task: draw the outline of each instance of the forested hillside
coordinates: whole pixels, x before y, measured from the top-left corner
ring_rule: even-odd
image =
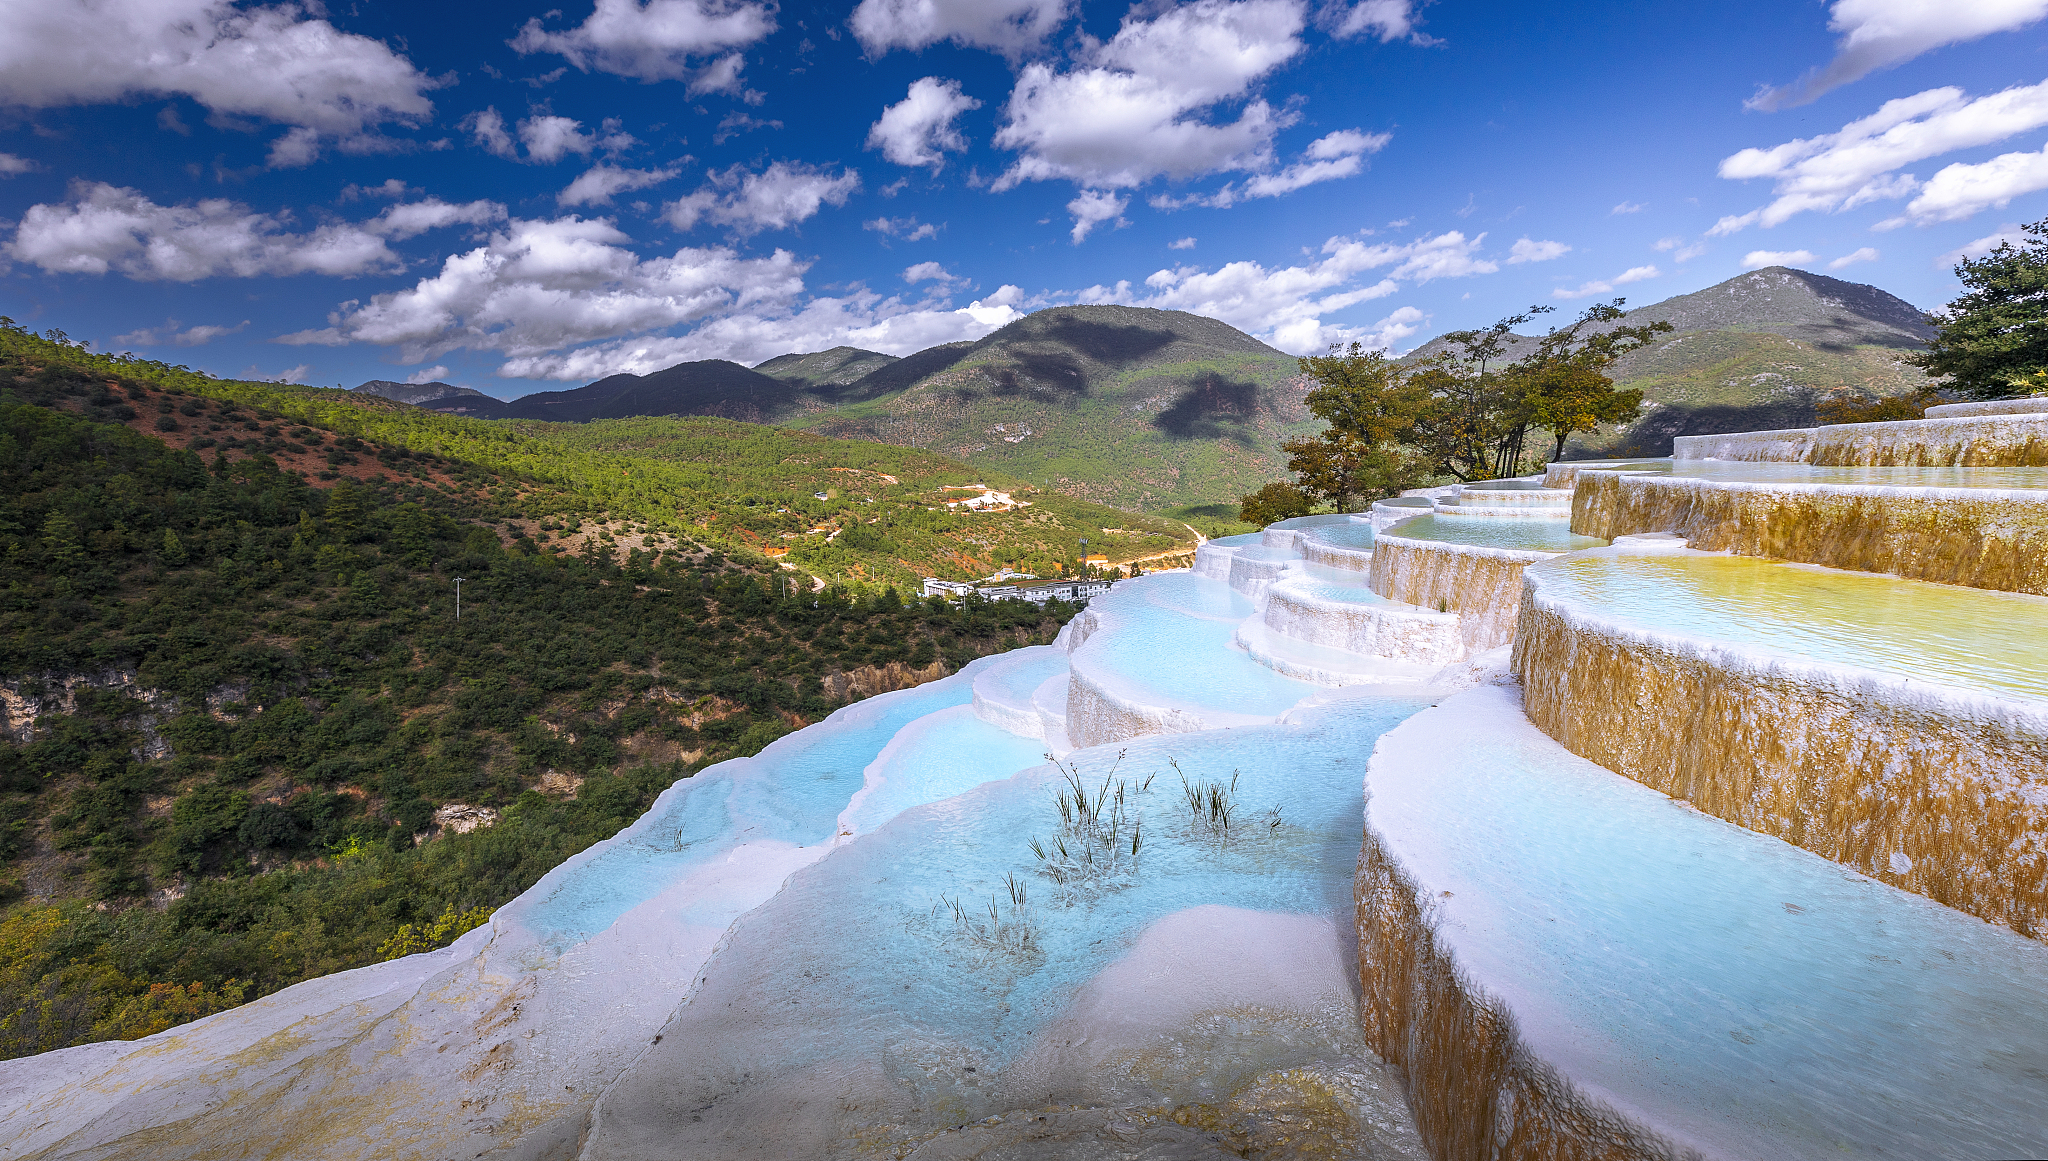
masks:
[[[8,326],[0,343],[0,861],[0,1055],[13,1056],[103,1038],[140,1036],[317,975],[447,943],[565,858],[637,817],[665,787],[715,761],[748,753],[858,697],[933,677],[976,656],[1051,638],[1070,608],[907,602],[880,585],[814,587],[752,554],[723,552],[716,534],[676,518],[678,498],[715,517],[747,499],[659,492],[700,469],[611,449],[569,447],[376,400],[372,406],[101,357]],[[574,552],[549,539],[574,526]]]

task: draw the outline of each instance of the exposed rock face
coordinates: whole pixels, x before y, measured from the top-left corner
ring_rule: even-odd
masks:
[[[454,399],[473,398],[495,403],[495,398],[473,388],[460,387],[438,381],[421,384],[374,380],[358,385],[353,391],[374,395],[402,403],[418,405],[441,399]]]
[[[1674,455],[1681,460],[1711,459],[1756,462],[1803,462],[1821,466],[1856,467],[1967,467],[2048,466],[2048,414],[2026,413],[1991,414],[1706,436],[1682,436],[1674,441]]]
[[[945,677],[949,672],[942,660],[936,660],[920,669],[895,660],[882,666],[863,666],[848,672],[827,675],[822,682],[828,697],[834,700],[846,700],[849,696],[870,697],[883,693],[909,688]]]

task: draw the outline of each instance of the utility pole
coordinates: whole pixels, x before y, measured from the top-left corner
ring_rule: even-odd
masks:
[[[454,579],[456,586],[456,598],[455,607],[456,619],[459,623],[461,608],[461,585],[466,578],[456,577]]]

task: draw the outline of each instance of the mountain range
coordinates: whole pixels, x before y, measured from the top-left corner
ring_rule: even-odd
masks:
[[[1283,442],[1316,429],[1301,399],[1311,385],[1291,357],[1218,320],[1181,312],[1119,306],[1073,306],[1038,311],[977,341],[944,344],[901,357],[850,347],[782,355],[750,368],[723,359],[685,363],[645,375],[619,374],[580,387],[500,401],[474,390],[377,382],[356,389],[478,418],[577,421],[644,415],[708,415],[927,449],[1023,477],[1082,499],[1151,511],[1197,511],[1284,475]],[[1924,385],[1924,375],[1903,360],[1933,333],[1920,309],[1876,287],[1772,266],[1627,313],[1626,324],[1667,321],[1676,331],[1617,362],[1611,373],[1620,385],[1644,390],[1647,414],[1629,430],[1575,441],[1566,455],[1667,454],[1675,435],[1802,425],[1830,394],[1895,395]],[[1404,357],[1412,363],[1447,349],[1439,338]],[[1536,336],[1517,335],[1509,359],[1534,345]]]

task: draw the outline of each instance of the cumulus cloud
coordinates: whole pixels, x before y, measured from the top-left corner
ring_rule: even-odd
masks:
[[[681,171],[676,167],[648,170],[623,168],[601,163],[582,174],[556,196],[558,204],[565,207],[584,205],[610,205],[616,195],[662,184],[675,178]]]
[[[1431,45],[1439,42],[1419,31],[1414,0],[1360,0],[1355,4],[1333,3],[1325,6],[1319,21],[1340,39],[1368,35],[1375,36],[1383,43],[1406,39],[1418,45]]]
[[[748,307],[784,303],[801,291],[804,265],[781,249],[768,258],[744,259],[726,248],[682,248],[671,256],[642,259],[625,245],[629,239],[610,222],[570,216],[552,220],[513,220],[479,247],[447,257],[438,273],[420,279],[414,287],[343,305],[330,318],[328,327],[282,336],[278,341],[299,345],[359,342],[400,348],[404,362],[423,362],[457,349],[500,351],[517,358],[542,356],[569,346],[677,325]]]
[[[1273,137],[1292,118],[1261,100],[1251,100],[1233,122],[1213,123],[1201,115],[1214,104],[1244,96],[1255,82],[1302,51],[1303,10],[1299,0],[1193,0],[1148,19],[1127,14],[1115,36],[1105,43],[1083,42],[1079,67],[1063,73],[1044,63],[1026,64],[1015,83],[995,145],[1022,155],[994,184],[999,191],[1030,180],[1064,179],[1099,189],[1137,186],[1157,176],[1186,177],[1231,170],[1261,172],[1271,167]]]
[[[443,380],[449,373],[449,368],[445,365],[436,365],[432,367],[410,373],[404,381],[408,384],[415,385],[423,385]]]
[[[2004,208],[2013,198],[2048,188],[2048,147],[2042,150],[2006,153],[1977,164],[1956,163],[1945,167],[1920,187],[1919,194],[1907,205],[1905,215],[1879,223],[1879,229],[1910,223],[1924,225],[1964,219],[1990,208]]]
[[[1126,282],[1081,290],[1078,300],[1183,310],[1221,319],[1291,354],[1319,353],[1333,343],[1361,342],[1371,349],[1390,349],[1420,330],[1427,317],[1414,307],[1401,307],[1366,328],[1323,322],[1326,315],[1398,292],[1401,278],[1417,281],[1496,272],[1498,264],[1475,257],[1484,237],[1467,239],[1461,232],[1453,231],[1407,243],[1371,243],[1359,237],[1333,236],[1324,243],[1318,257],[1298,265],[1270,269],[1255,261],[1235,261],[1211,272],[1192,265],[1159,270],[1145,280],[1143,292]],[[1359,285],[1363,277],[1383,270],[1386,275],[1367,285]]]
[[[815,297],[798,309],[738,313],[712,319],[681,336],[657,336],[598,344],[571,351],[510,359],[498,371],[506,377],[584,380],[621,372],[643,374],[685,361],[724,358],[750,364],[793,351],[816,351],[841,345],[903,356],[942,343],[978,339],[1023,316],[1016,306],[1023,298],[1018,287],[1006,286],[995,294],[958,309],[913,304],[863,291],[845,297]]]
[[[1610,212],[1611,215],[1627,215],[1642,212],[1648,207],[1644,204],[1631,202],[1625,200],[1612,208]]]
[[[135,280],[193,281],[214,276],[246,277],[313,273],[343,276],[400,271],[404,264],[385,242],[457,223],[480,223],[504,217],[504,207],[486,200],[457,206],[435,200],[393,206],[367,223],[332,223],[301,234],[288,230],[286,217],[255,212],[228,199],[206,199],[178,206],[161,206],[135,190],[102,183],[73,182],[66,203],[33,205],[25,212],[7,249],[8,255],[52,273],[123,274]]]
[[[544,29],[541,18],[530,19],[510,44],[520,54],[550,53],[561,55],[582,72],[599,71],[650,82],[666,80],[691,81],[691,92],[736,90],[741,57],[726,51],[751,45],[775,30],[774,4],[732,0],[598,0],[592,13],[576,28],[558,31]],[[719,53],[727,53],[707,66],[697,66],[692,59]]]
[[[176,346],[193,347],[204,345],[216,338],[239,333],[251,325],[248,319],[234,326],[214,325],[196,325],[182,330],[177,319],[168,319],[161,327],[139,329],[113,338],[113,344],[124,347]]]
[[[1745,255],[1742,261],[1742,269],[1751,270],[1772,266],[1799,266],[1808,265],[1816,261],[1818,256],[1809,250],[1800,249],[1789,251],[1776,251],[1760,250],[1752,251]]]
[[[704,188],[664,206],[663,218],[678,230],[689,231],[705,220],[743,235],[797,225],[818,213],[823,205],[843,206],[861,184],[857,170],[846,169],[834,177],[827,168],[777,161],[760,173],[750,173],[741,164],[710,174]]]
[[[933,224],[919,221],[915,215],[902,218],[881,217],[863,222],[863,229],[877,232],[887,237],[894,237],[906,241],[917,241],[936,237],[937,229]]]
[[[862,0],[849,22],[856,37],[870,55],[878,56],[894,48],[921,49],[946,40],[965,47],[987,48],[1013,57],[1034,49],[1069,18],[1068,0]]]
[[[1191,250],[1195,248],[1197,240],[1192,235],[1174,241],[1168,244],[1168,248],[1172,250]]]
[[[1938,47],[1975,40],[1990,34],[2022,28],[2048,15],[2048,0],[1950,0],[1936,5],[1922,0],[1838,0],[1831,8],[1829,28],[1840,35],[1835,59],[1792,84],[1763,88],[1745,104],[1752,109],[1770,111],[1806,104],[1829,91],[1881,69],[1897,65]]]
[[[1837,270],[1862,262],[1879,260],[1880,256],[1879,251],[1871,247],[1862,247],[1850,253],[1828,262],[1828,269]]]
[[[1507,261],[1509,265],[1548,261],[1561,257],[1573,248],[1567,244],[1551,240],[1535,241],[1523,236],[1510,246],[1510,256]]]
[[[519,136],[527,151],[528,160],[549,165],[572,152],[587,156],[596,146],[594,135],[583,132],[579,121],[566,117],[550,115],[529,117],[519,125]]]
[[[1937,257],[1933,263],[1938,267],[1951,267],[1965,259],[1982,258],[2001,245],[2019,246],[2027,242],[2029,238],[2022,226],[2016,223],[2005,223],[1996,231]]]
[[[1156,208],[1168,209],[1188,205],[1204,205],[1214,208],[1225,208],[1243,200],[1280,196],[1316,183],[1353,176],[1363,171],[1365,157],[1382,149],[1392,139],[1388,133],[1367,134],[1357,130],[1339,130],[1311,143],[1301,160],[1275,173],[1259,174],[1247,180],[1241,192],[1233,182],[1212,195],[1195,195],[1177,200],[1163,195],[1150,200]]]
[[[1708,248],[1705,242],[1686,243],[1682,237],[1668,237],[1659,240],[1653,244],[1652,250],[1671,253],[1675,261],[1682,263],[1686,262],[1705,253]]]
[[[0,6],[0,103],[37,108],[113,102],[135,97],[188,96],[220,118],[255,118],[295,127],[272,144],[272,166],[306,165],[331,143],[360,153],[395,146],[379,132],[387,124],[417,125],[433,112],[426,94],[438,84],[380,41],[335,29],[313,4],[239,8],[230,0],[49,0]]]
[[[1118,228],[1129,224],[1121,215],[1128,206],[1129,199],[1107,191],[1097,190],[1082,190],[1065,208],[1073,216],[1074,224],[1071,233],[1072,242],[1078,246],[1096,226],[1106,222],[1114,222]]]
[[[7,153],[0,153],[0,178],[15,176],[37,170],[40,166],[35,161]]]
[[[946,151],[964,151],[968,144],[953,124],[958,115],[981,106],[981,101],[965,95],[958,81],[927,76],[910,84],[905,100],[887,107],[871,128],[865,146],[882,151],[885,158],[898,165],[939,169],[943,164]]]
[[[1768,205],[1745,214],[1724,216],[1708,232],[1711,237],[1732,234],[1754,223],[1772,227],[1801,212],[1846,210],[1875,200],[1903,198],[1921,187],[1913,175],[1896,171],[1914,162],[1964,148],[1984,145],[2048,124],[2048,81],[1972,99],[1955,87],[1941,87],[1886,102],[1876,113],[1845,125],[1839,132],[1791,141],[1768,149],[1749,148],[1723,159],[1718,173],[1728,179],[1772,178],[1778,197]],[[1950,183],[1961,197],[1945,193],[1929,207],[1930,215],[1969,203],[1964,181]],[[2024,164],[2014,164],[2015,175],[2025,170]]]
[[[928,261],[910,266],[903,271],[902,277],[905,282],[913,285],[922,281],[934,281],[943,286],[951,284],[956,281],[966,281],[957,278],[946,270],[939,262]]]
[[[1589,281],[1574,288],[1554,288],[1551,297],[1568,300],[1610,293],[1615,287],[1660,276],[1661,272],[1654,264],[1631,268],[1610,279]]]

